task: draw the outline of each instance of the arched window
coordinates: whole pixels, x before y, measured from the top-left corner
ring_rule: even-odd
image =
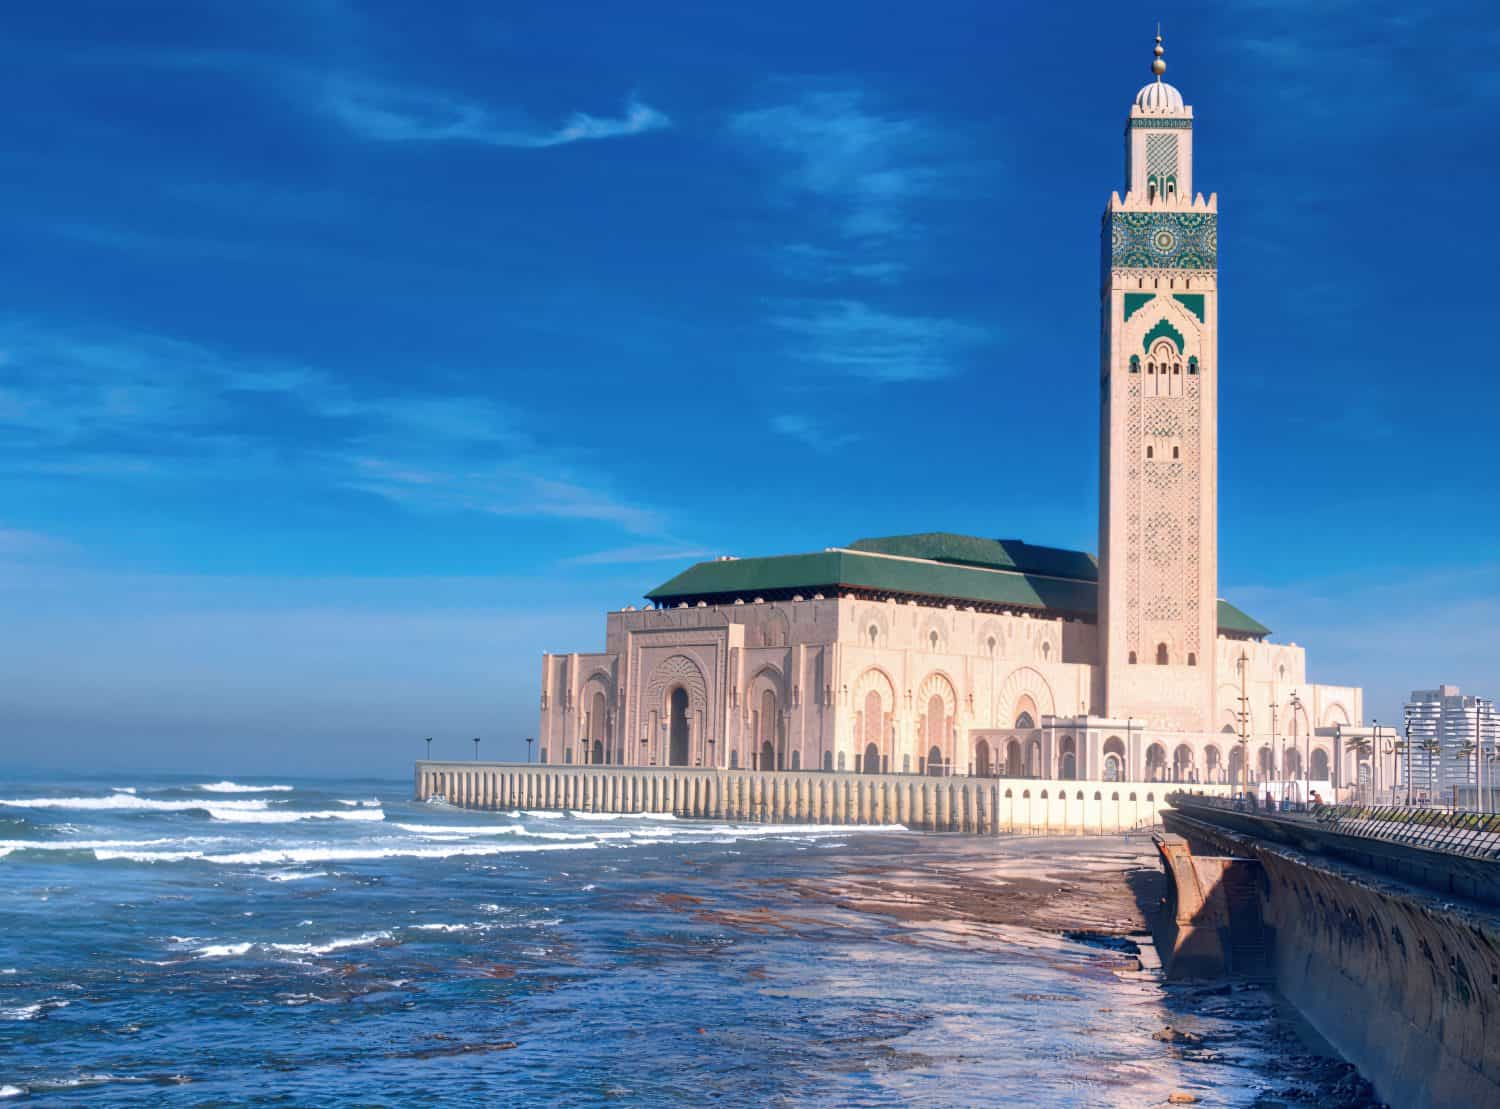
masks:
[[[833,771],[833,752],[825,752],[823,756],[823,767],[824,771]]]
[[[1146,458],[1151,460],[1154,456],[1154,447],[1151,445],[1147,445],[1146,450]]]
[[[929,632],[928,640],[929,638],[930,649],[935,652],[937,650],[939,641],[939,634],[935,629]]]
[[[1169,655],[1167,643],[1158,643],[1156,650],[1156,665],[1169,665]]]
[[[987,650],[990,655],[995,655],[997,643],[995,636],[989,636],[986,642]]]
[[[1180,450],[1179,446],[1175,445],[1172,448],[1172,456],[1173,460],[1178,460],[1180,456]]]
[[[1128,663],[1132,665],[1137,664],[1137,654],[1134,650],[1128,653]]]
[[[1043,642],[1042,647],[1042,654],[1044,661],[1050,659],[1050,643],[1046,642]]]
[[[877,625],[871,624],[868,630],[869,639],[872,646],[876,644],[878,639],[879,630]]]
[[[1140,361],[1139,356],[1135,355],[1130,356],[1129,371],[1132,374],[1140,374]]]
[[[1017,730],[1029,730],[1034,729],[1036,725],[1030,713],[1026,711],[1022,711],[1017,717],[1014,725]]]
[[[1198,375],[1199,367],[1197,356],[1190,356],[1188,362],[1188,371],[1189,375]]]
[[[1189,652],[1187,656],[1187,666],[1196,666],[1196,654],[1193,652]]]

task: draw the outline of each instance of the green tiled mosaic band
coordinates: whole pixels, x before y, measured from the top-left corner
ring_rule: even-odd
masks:
[[[1114,212],[1111,219],[1110,240],[1110,263],[1113,268],[1212,270],[1216,268],[1217,246],[1217,215],[1210,213],[1180,212]]]
[[[1131,128],[1164,129],[1191,129],[1192,120],[1187,118],[1163,118],[1135,117],[1130,120]]]

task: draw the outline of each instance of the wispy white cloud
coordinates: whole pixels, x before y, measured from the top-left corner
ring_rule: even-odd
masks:
[[[340,478],[341,484],[421,511],[470,511],[505,517],[586,520],[612,524],[634,534],[656,534],[665,524],[660,512],[614,497],[602,488],[550,470],[555,460],[533,454],[496,465],[469,465],[447,457],[424,457],[420,453],[406,456],[348,456],[349,472]]]
[[[986,328],[944,318],[900,315],[876,310],[857,300],[798,301],[772,320],[773,325],[806,340],[797,352],[801,358],[847,374],[879,382],[908,382],[946,378],[958,372],[964,352],[990,338]]]
[[[818,284],[835,284],[854,279],[888,284],[898,279],[911,268],[907,262],[892,258],[861,261],[847,250],[822,247],[806,242],[794,242],[772,247],[765,251],[768,261],[785,276],[801,281]]]
[[[648,544],[613,548],[563,559],[563,565],[585,566],[604,565],[627,565],[671,561],[701,560],[710,556],[713,552],[705,548],[677,545]]]
[[[479,102],[452,93],[358,80],[335,80],[328,83],[321,106],[332,118],[363,139],[386,142],[469,142],[502,147],[543,148],[585,141],[636,135],[671,127],[671,119],[664,113],[632,97],[618,116],[596,116],[577,111],[559,126],[544,128],[513,113],[499,113]]]
[[[474,511],[508,516],[599,521],[635,534],[660,531],[660,514],[610,494],[607,480],[578,466],[556,447],[542,447],[526,429],[532,422],[487,396],[426,393],[356,384],[317,367],[286,360],[235,356],[201,345],[155,335],[79,336],[0,326],[0,348],[6,353],[5,384],[0,390],[0,471],[137,480],[177,479],[205,472],[240,477],[284,475],[289,462],[311,482],[359,490],[411,508],[427,511]]]
[[[765,166],[772,197],[795,209],[802,235],[759,250],[783,277],[847,294],[777,303],[769,324],[795,340],[789,353],[803,363],[878,384],[944,379],[961,371],[966,352],[990,338],[986,329],[961,320],[881,310],[866,300],[869,286],[888,286],[913,274],[924,263],[930,222],[943,219],[940,203],[987,169],[961,134],[920,114],[890,106],[863,85],[853,81],[781,80],[766,87],[760,104],[731,117],[729,136]],[[820,451],[834,450],[855,438],[820,419],[798,412],[785,412],[772,418],[772,430]]]
[[[863,88],[855,86],[832,88],[804,82],[782,82],[776,88],[782,101],[738,113],[730,119],[730,133],[753,148],[770,154],[777,164],[779,185],[790,197],[813,195],[835,207],[839,232],[851,239],[887,238],[913,234],[911,205],[914,200],[937,193],[944,180],[944,162],[951,158],[949,137],[934,125],[919,118],[878,111]]]
[[[673,126],[667,114],[631,95],[618,116],[598,116],[577,110],[556,125],[541,124],[518,107],[498,107],[458,92],[376,79],[354,66],[334,69],[263,52],[236,50],[117,47],[91,49],[74,54],[72,60],[83,64],[177,69],[242,80],[272,90],[297,107],[323,115],[364,139],[385,142],[466,142],[514,148],[546,148],[578,142],[642,134]]]
[[[820,453],[832,453],[845,446],[858,440],[858,436],[852,433],[836,431],[823,422],[803,413],[780,413],[772,417],[771,426],[775,432],[793,439]]]

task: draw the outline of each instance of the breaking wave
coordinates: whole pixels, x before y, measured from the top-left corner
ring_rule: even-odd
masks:
[[[368,808],[337,810],[297,811],[286,810],[266,811],[262,810],[246,811],[215,812],[213,806],[207,811],[216,819],[237,823],[274,824],[292,823],[304,820],[384,821],[384,811],[378,808]]]
[[[420,858],[439,859],[457,856],[505,854],[553,850],[590,849],[602,846],[598,841],[530,844],[526,843],[506,843],[484,844],[462,843],[441,846],[417,844],[364,847],[275,847],[252,851],[223,854],[211,854],[200,851],[144,851],[96,850],[95,855],[99,861],[119,860],[146,863],[199,860],[222,865],[288,865],[321,862],[352,862],[394,858]]]
[[[321,943],[247,942],[209,944],[195,948],[193,954],[200,958],[230,958],[244,956],[254,950],[287,954],[321,956],[352,949],[379,945],[393,940],[389,931],[379,931],[346,938],[338,938]],[[180,942],[180,937],[173,937],[174,941]]]
[[[293,792],[294,786],[276,784],[263,786],[242,784],[227,780],[214,783],[200,784],[198,788],[207,792],[224,793]]]

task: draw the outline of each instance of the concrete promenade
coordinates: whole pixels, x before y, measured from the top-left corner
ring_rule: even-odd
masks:
[[[843,825],[902,825],[913,829],[981,834],[1108,834],[1157,826],[1168,792],[1184,789],[1171,783],[951,777],[823,772],[621,767],[422,760],[415,765],[414,794],[419,801],[440,798],[455,806],[485,810],[576,811],[610,813],[670,813],[681,817],[775,823]],[[1192,788],[1211,795],[1226,795],[1230,787],[1205,785]]]

